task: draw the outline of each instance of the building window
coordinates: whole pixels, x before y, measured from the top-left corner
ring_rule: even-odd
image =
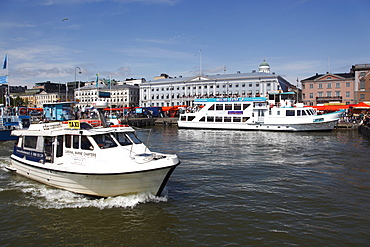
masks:
[[[346,87],[350,87],[350,83],[348,81],[346,84]]]
[[[332,97],[332,92],[330,91],[327,92],[327,97]]]
[[[340,88],[340,83],[336,83],[336,88]]]
[[[332,88],[332,87],[331,83],[328,83],[327,86],[327,88]]]
[[[365,94],[360,94],[360,99],[363,100],[365,99]]]
[[[312,99],[313,97],[313,93],[310,93],[309,98]]]
[[[348,90],[346,93],[346,97],[349,98],[350,96],[350,92]]]
[[[312,89],[313,89],[313,84],[309,84],[309,88]],[[320,87],[319,86],[319,88],[320,88]]]
[[[340,91],[336,91],[335,94],[335,96],[339,97],[340,95]]]
[[[323,97],[323,92],[318,92],[318,97]]]

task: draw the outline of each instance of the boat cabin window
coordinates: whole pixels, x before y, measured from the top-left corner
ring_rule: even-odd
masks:
[[[295,116],[295,110],[287,110],[286,112],[286,116]]]
[[[241,122],[241,117],[233,117],[233,122]]]
[[[205,122],[205,117],[204,116],[198,121],[201,122]]]
[[[232,104],[225,104],[225,110],[232,110]]]
[[[67,148],[71,148],[71,142],[72,144],[71,139],[71,135],[66,135],[65,138],[65,147]]]
[[[25,148],[29,148],[36,149],[37,143],[37,136],[25,136],[24,139],[24,146]]]
[[[250,117],[243,117],[242,120],[242,122],[247,122]]]
[[[181,116],[181,121],[186,121],[186,116]]]
[[[126,133],[121,132],[117,132],[113,134],[115,138],[119,143],[122,146],[131,145],[132,143],[129,138],[124,134]]]
[[[223,104],[216,104],[216,111],[219,110],[223,110]]]
[[[110,134],[101,134],[99,135],[94,135],[93,138],[97,144],[101,149],[104,149],[113,147],[117,147],[117,145],[114,141]]]
[[[138,138],[134,132],[127,132],[126,135],[127,133],[127,137],[128,135],[130,139],[136,144],[140,144],[142,143],[140,139]]]
[[[241,104],[234,104],[234,110],[241,110]]]
[[[63,155],[63,136],[57,136],[57,146],[56,157],[62,157]]]
[[[215,105],[214,104],[208,109],[210,110],[214,110],[215,109]]]
[[[243,104],[243,110],[244,110],[250,106],[250,104]]]
[[[79,149],[79,136],[77,135],[73,135],[73,139],[72,137],[73,141],[73,148],[75,149]]]
[[[222,122],[222,117],[220,116],[216,116],[215,118],[215,122]]]
[[[196,116],[188,116],[188,121],[192,121],[195,117]]]
[[[214,117],[212,116],[207,116],[207,122],[214,122]]]
[[[302,114],[303,116],[307,115],[306,111],[304,110],[302,110]]]
[[[231,122],[231,119],[233,118],[229,117],[224,117],[224,122]]]
[[[94,149],[91,143],[87,137],[88,136],[81,136],[81,149],[86,150],[92,150]]]

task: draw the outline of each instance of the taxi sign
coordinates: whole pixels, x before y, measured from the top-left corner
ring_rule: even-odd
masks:
[[[69,128],[74,129],[80,129],[80,122],[77,120],[73,120],[75,121],[68,121],[68,124]]]

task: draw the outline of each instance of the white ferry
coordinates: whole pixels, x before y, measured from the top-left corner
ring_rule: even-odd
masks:
[[[180,115],[178,123],[178,128],[209,129],[253,130],[274,131],[323,131],[332,130],[340,118],[344,111],[340,111],[332,113],[319,115],[315,109],[311,107],[306,107],[301,103],[294,104],[293,96],[295,92],[269,92],[269,98],[263,97],[231,98],[201,98],[194,101],[195,106]]]
[[[103,197],[109,197],[121,195],[141,193],[149,193],[159,196],[163,190],[171,174],[180,162],[176,154],[164,154],[150,151],[137,137],[134,129],[128,126],[104,127],[93,127],[87,123],[76,121],[69,121],[68,124],[58,123],[35,124],[30,126],[28,130],[14,130],[12,134],[19,137],[11,157],[11,163],[6,168],[26,177],[48,185],[77,193]]]

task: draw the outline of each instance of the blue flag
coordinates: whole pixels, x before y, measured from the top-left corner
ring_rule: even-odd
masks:
[[[8,76],[1,76],[0,79],[0,84],[8,83]]]
[[[3,69],[6,69],[7,68],[7,64],[8,54],[6,54],[4,58]]]

